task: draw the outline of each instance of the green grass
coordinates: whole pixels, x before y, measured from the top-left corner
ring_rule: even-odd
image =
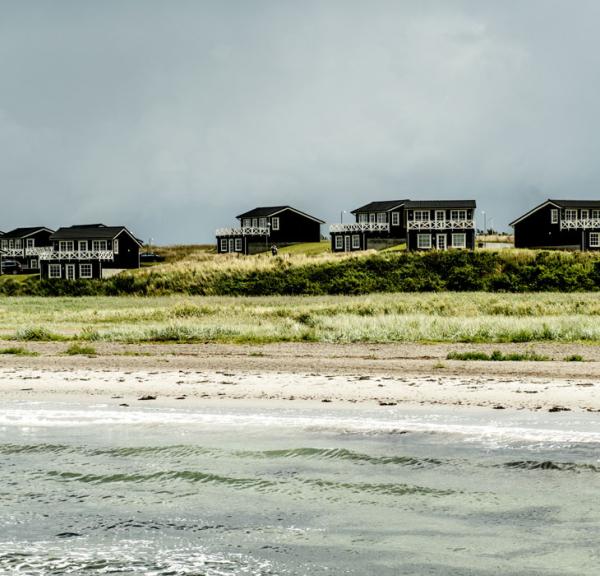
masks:
[[[573,355],[566,356],[563,361],[572,362],[584,362],[585,360],[583,356],[579,354],[571,354]]]
[[[480,361],[547,361],[551,359],[546,356],[531,352],[521,353],[503,353],[500,351],[496,350],[489,354],[475,351],[471,352],[450,352],[447,356],[447,360]]]
[[[27,350],[26,348],[15,346],[11,347],[8,347],[0,349],[0,354],[5,355],[30,356],[36,356],[39,354],[36,352]]]
[[[330,241],[322,241],[320,242],[304,243],[283,247],[278,250],[278,255],[294,255],[315,256],[325,254],[331,251],[331,245]]]
[[[366,296],[188,297],[180,296],[146,297],[0,297],[0,339],[13,341],[144,342],[226,342],[237,343],[304,342],[308,341],[341,343],[364,342],[453,342],[474,343],[551,342],[600,343],[600,300],[596,293],[560,294],[536,293],[518,294],[459,293],[430,293],[378,294]]]
[[[97,354],[96,350],[94,347],[77,343],[73,343],[66,349],[65,354],[68,355],[85,355],[92,356]]]

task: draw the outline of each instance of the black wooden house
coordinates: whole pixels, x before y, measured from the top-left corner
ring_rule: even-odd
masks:
[[[43,278],[57,279],[61,278],[66,280],[99,278],[110,276],[122,270],[140,268],[140,249],[142,242],[138,239],[124,226],[106,226],[102,224],[80,225],[61,228],[51,235],[50,240],[52,245],[50,250],[41,255],[41,274]]]
[[[50,237],[54,231],[46,227],[20,227],[5,233],[0,237],[0,248],[4,251],[3,258],[14,260],[20,263],[24,273],[38,273],[40,270],[40,254],[48,250],[51,244]]]
[[[426,200],[424,201],[411,201],[406,203],[407,250],[419,250],[474,249],[476,232],[475,225],[475,214],[476,204],[475,200]]]
[[[229,253],[252,254],[266,251],[273,245],[280,247],[297,243],[314,242],[321,242],[321,226],[324,221],[289,206],[276,206],[274,207],[259,207],[239,215],[236,217],[240,225],[232,228],[221,228],[216,230],[217,248],[218,253]]]
[[[514,243],[516,248],[558,249],[571,250],[600,250],[600,200],[553,200],[549,199],[510,223],[514,230]]]
[[[330,225],[331,246],[332,252],[345,252],[370,249],[380,249],[404,242],[406,238],[406,226],[405,207],[408,200],[374,201],[351,211],[355,218],[355,222]]]

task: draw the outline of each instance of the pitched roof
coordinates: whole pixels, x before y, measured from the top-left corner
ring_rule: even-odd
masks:
[[[375,201],[367,204],[356,209],[350,212],[354,214],[360,212],[385,212],[406,204],[408,200],[404,199],[405,200]]]
[[[4,238],[24,238],[40,231],[47,231],[52,233],[54,231],[46,227],[19,227],[21,228],[16,228],[4,234]]]
[[[292,211],[322,224],[326,222],[299,210],[287,205],[285,206],[263,207],[258,207],[235,217],[238,219],[249,218],[271,217],[276,215],[281,212],[288,210]]]
[[[417,209],[421,208],[425,209],[432,208],[448,209],[457,208],[469,208],[476,209],[476,200],[421,200],[419,201],[408,201],[405,208],[413,209]]]
[[[115,238],[123,232],[129,234],[138,244],[142,245],[142,241],[138,239],[124,226],[106,226],[102,224],[95,224],[93,225],[76,225],[68,227],[61,227],[49,238],[52,240],[68,240],[87,239],[110,240]]]
[[[548,199],[514,220],[509,224],[512,228],[514,225],[540,209],[548,205],[552,205],[558,208],[587,208],[600,209],[600,200],[562,200]]]

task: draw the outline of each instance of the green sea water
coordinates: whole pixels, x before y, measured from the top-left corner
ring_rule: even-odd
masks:
[[[596,575],[600,573],[600,415],[583,413],[533,413],[471,409],[334,408],[327,406],[288,408],[226,404],[215,401],[197,409],[104,405],[5,403],[0,407],[0,575],[118,574],[171,575],[473,575]]]

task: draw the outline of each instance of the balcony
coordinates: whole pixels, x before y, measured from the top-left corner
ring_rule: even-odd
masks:
[[[466,230],[475,229],[475,220],[423,220],[415,221],[409,220],[407,223],[407,230],[447,230],[451,229]]]
[[[228,228],[221,228],[216,230],[215,234],[217,237],[236,236],[266,236],[270,235],[270,228],[266,227],[259,227],[252,226],[248,227]]]
[[[47,251],[52,249],[47,246],[45,247],[40,247],[12,248],[4,248],[3,251],[6,256],[12,257],[39,256]]]
[[[114,260],[114,253],[110,250],[90,250],[80,251],[76,250],[68,251],[56,251],[48,247],[45,252],[40,252],[38,255],[41,260],[51,260],[55,261],[62,260],[93,260],[110,261]]]
[[[338,224],[334,224],[330,226],[330,233],[345,233],[368,232],[389,232],[390,228],[389,223],[385,222],[356,222],[358,223]]]
[[[571,229],[600,229],[600,219],[570,219],[568,220],[561,220],[560,225],[560,230]]]

